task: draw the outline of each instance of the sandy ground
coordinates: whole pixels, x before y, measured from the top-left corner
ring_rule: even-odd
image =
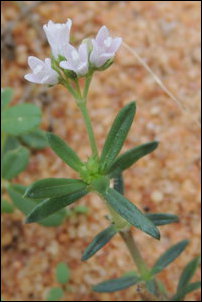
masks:
[[[190,244],[184,253],[158,277],[165,282],[168,291],[174,293],[180,273],[185,264],[200,252],[200,128],[198,127],[200,107],[200,1],[193,1],[45,1],[34,9],[30,15],[21,16],[20,9],[8,1],[2,1],[3,28],[8,28],[13,20],[19,17],[13,27],[12,36],[6,35],[11,43],[7,46],[4,38],[3,43],[3,86],[12,86],[15,90],[14,104],[24,101],[37,103],[43,110],[42,129],[52,129],[55,133],[66,139],[82,158],[86,159],[90,152],[88,141],[81,116],[71,96],[60,86],[49,89],[27,83],[23,77],[27,70],[27,55],[34,55],[44,58],[49,55],[49,49],[40,27],[49,20],[64,22],[68,17],[73,19],[73,39],[76,43],[85,37],[94,35],[102,24],[107,25],[114,35],[122,36],[125,43],[135,50],[161,79],[169,89],[179,100],[178,105],[158,86],[153,78],[133,55],[123,45],[117,56],[116,62],[108,71],[95,74],[89,96],[89,107],[99,148],[103,145],[106,133],[119,109],[132,100],[137,100],[137,114],[123,151],[136,145],[155,139],[160,140],[160,146],[154,153],[141,160],[125,173],[126,196],[145,211],[174,213],[180,216],[180,224],[161,227],[161,242],[157,241],[134,229],[134,235],[148,264],[152,265],[159,255],[171,245],[186,238],[190,240]],[[57,285],[54,276],[55,265],[60,261],[65,261],[71,269],[71,279],[69,288],[64,297],[63,301],[139,301],[139,297],[134,288],[111,294],[100,294],[92,292],[91,286],[106,279],[119,276],[133,267],[132,261],[121,239],[118,235],[103,249],[85,264],[80,261],[81,254],[92,238],[108,224],[105,218],[106,210],[99,198],[93,194],[77,202],[90,207],[90,214],[72,217],[59,227],[47,229],[36,224],[23,225],[23,215],[17,211],[13,215],[3,214],[2,219],[2,267],[3,271],[2,290],[4,299],[8,301],[43,301],[50,287]],[[15,182],[27,185],[40,178],[53,177],[75,177],[74,173],[48,149],[33,153],[27,170],[19,175]],[[200,291],[187,296],[186,301],[200,301]],[[200,274],[198,270],[193,280],[199,279]],[[31,1],[24,1],[28,6]]]

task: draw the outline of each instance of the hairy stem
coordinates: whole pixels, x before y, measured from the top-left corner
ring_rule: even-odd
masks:
[[[127,230],[125,231],[121,231],[119,232],[127,247],[134,261],[141,276],[145,277],[149,274],[149,270],[141,255],[137,245],[132,235],[132,234],[131,230]]]

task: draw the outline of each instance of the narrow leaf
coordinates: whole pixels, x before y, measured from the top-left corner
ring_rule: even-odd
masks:
[[[25,169],[28,163],[29,157],[29,150],[26,148],[21,146],[16,149],[8,151],[3,157],[2,166],[2,177],[5,179],[9,180],[15,177],[21,172]]]
[[[56,268],[56,277],[58,282],[62,284],[66,284],[69,281],[70,277],[70,270],[66,263],[62,262],[58,263],[58,264]]]
[[[66,210],[64,209],[60,209],[60,210],[51,215],[44,219],[39,222],[40,225],[47,227],[56,227],[62,224],[64,221],[66,217]]]
[[[200,258],[199,256],[195,258],[186,265],[180,277],[180,279],[178,285],[177,291],[179,291],[185,287],[189,282],[193,276],[199,264]]]
[[[6,200],[3,199],[1,202],[1,213],[13,213],[14,211],[14,207],[11,203]]]
[[[47,296],[47,301],[59,301],[62,297],[64,294],[64,293],[62,289],[63,288],[58,287],[54,287],[52,288],[51,288]]]
[[[151,271],[152,274],[156,274],[160,272],[172,262],[182,253],[188,244],[189,242],[188,240],[184,240],[176,244],[169,249],[161,256],[160,257],[155,264]]]
[[[113,225],[111,225],[103,231],[98,234],[88,246],[85,250],[81,259],[83,261],[87,260],[90,258],[105,245],[106,245],[117,232],[117,231]]]
[[[87,186],[86,185],[83,181],[75,179],[55,178],[46,178],[48,179],[43,179],[36,182],[29,186],[25,193],[25,197],[28,197],[34,199],[38,199],[51,198],[58,197],[70,194],[83,189]]]
[[[48,146],[48,141],[46,136],[46,132],[39,129],[36,129],[31,132],[27,134],[21,135],[20,138],[24,144],[25,144],[29,147],[35,149],[42,149]]]
[[[86,206],[82,205],[77,205],[79,206],[75,206],[73,209],[73,212],[77,214],[88,214],[89,210],[90,209]]]
[[[108,172],[109,173],[112,175],[119,173],[122,171],[123,171],[128,168],[136,162],[141,158],[150,153],[156,149],[158,145],[158,142],[154,141],[154,142],[147,143],[143,145],[138,146],[129,150],[123,154],[118,157],[109,169]]]
[[[30,199],[26,198],[23,198],[23,195],[26,189],[27,188],[17,184],[12,184],[14,185],[9,186],[8,191],[9,195],[11,198],[14,204],[20,211],[26,215],[28,215],[33,209],[37,205],[36,200],[34,201]],[[65,209],[61,209],[55,213],[42,220],[41,220],[39,224],[48,227],[56,227],[62,224],[66,216],[66,212]]]
[[[201,288],[201,282],[199,281],[191,283],[190,283],[185,287],[180,289],[180,291],[175,294],[172,298],[171,301],[183,301],[185,296],[191,292],[196,290],[200,288]]]
[[[105,198],[111,207],[121,216],[130,223],[144,232],[157,239],[160,239],[160,235],[159,231],[153,223],[153,222],[146,217],[137,207],[118,192],[116,190],[109,188],[107,192],[103,194]]]
[[[13,135],[17,136],[25,133],[30,131],[39,125],[41,120],[41,113],[40,109],[36,106],[32,104],[20,104],[15,106],[14,106],[7,109],[3,112],[2,119],[2,130],[7,133]]]
[[[179,222],[179,220],[178,216],[172,214],[162,213],[150,213],[146,214],[147,217],[148,218],[157,226],[169,224],[176,222]]]
[[[140,282],[141,281],[140,277],[134,276],[124,276],[119,278],[113,279],[111,279],[107,281],[105,281],[93,287],[93,290],[97,292],[113,292],[125,289],[130,287]]]
[[[136,107],[135,102],[131,102],[122,109],[119,112],[115,119],[109,132],[102,151],[100,163],[101,161],[102,165],[103,170],[107,170],[120,151],[122,147],[130,128],[135,115]]]
[[[117,191],[123,195],[124,195],[124,183],[122,174],[120,173],[121,174],[117,174],[113,180],[113,188]]]
[[[22,194],[16,189],[15,185],[10,185],[8,189],[7,190],[9,194],[10,198],[11,198],[14,204],[20,211],[26,215],[28,215],[36,205],[37,204],[33,201],[32,200],[23,198]]]
[[[154,279],[149,279],[151,280],[147,280],[146,283],[146,287],[149,292],[154,295],[157,295],[158,291],[157,285]]]
[[[45,200],[38,204],[31,212],[27,217],[26,222],[27,223],[37,222],[45,218],[63,208],[77,200],[86,195],[89,192],[85,189],[82,190],[65,196],[64,196],[48,199]]]
[[[11,101],[12,99],[13,93],[13,89],[12,89],[8,87],[6,88],[1,88],[1,108],[2,110],[6,109],[6,108]]]
[[[56,154],[68,165],[73,169],[79,172],[83,164],[75,152],[59,137],[54,134],[50,133],[47,133],[48,140],[51,147]]]

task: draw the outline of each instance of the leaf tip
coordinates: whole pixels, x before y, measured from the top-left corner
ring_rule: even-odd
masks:
[[[160,232],[157,228],[156,235],[156,237],[154,237],[158,240],[162,239],[161,238]]]
[[[33,216],[34,215],[29,214],[26,218],[25,220],[25,224],[29,224],[35,222],[35,220]]]
[[[89,258],[84,254],[86,253],[84,253],[81,258],[81,261],[85,261]]]

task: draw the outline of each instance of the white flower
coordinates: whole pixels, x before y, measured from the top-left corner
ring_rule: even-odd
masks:
[[[78,76],[82,76],[88,73],[88,48],[87,43],[82,43],[79,47],[78,49],[69,44],[66,46],[65,55],[67,61],[64,61],[60,62],[60,67],[62,67],[64,69],[71,70],[75,72]]]
[[[100,67],[108,60],[114,57],[115,54],[122,42],[122,38],[119,37],[113,38],[110,36],[109,31],[106,26],[102,26],[98,32],[96,38],[92,40],[93,49],[90,55],[90,62],[94,65],[99,68]]]
[[[50,20],[47,24],[43,26],[47,39],[51,47],[53,56],[57,59],[58,55],[64,55],[64,51],[65,47],[69,42],[70,38],[70,31],[72,24],[72,23],[71,19],[68,19],[66,23],[54,23],[54,22]]]
[[[27,80],[34,83],[43,84],[53,85],[58,83],[58,73],[54,70],[52,69],[51,64],[51,60],[50,58],[46,58],[45,61],[43,61],[33,56],[29,56],[28,59],[28,64],[31,69],[32,69],[32,73],[27,74],[24,76],[26,80]]]

